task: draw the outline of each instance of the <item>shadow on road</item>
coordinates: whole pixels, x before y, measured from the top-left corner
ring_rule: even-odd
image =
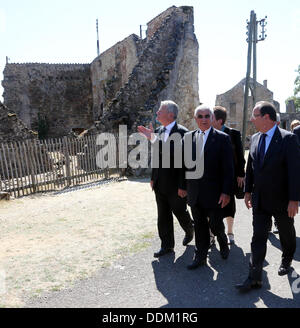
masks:
[[[162,307],[167,308],[255,308],[258,301],[263,302],[266,307],[281,308],[287,307],[291,308],[300,306],[300,276],[294,269],[288,277],[292,292],[293,298],[289,299],[280,297],[274,294],[270,290],[270,286],[266,271],[263,271],[263,287],[259,290],[253,290],[246,294],[240,294],[233,285],[243,282],[246,278],[248,274],[249,253],[244,254],[243,249],[233,244],[228,260],[221,259],[218,249],[215,247],[209,252],[208,261],[208,266],[199,267],[198,269],[190,271],[185,267],[192,262],[194,250],[194,246],[189,246],[185,249],[184,253],[175,260],[175,254],[169,254],[159,259],[152,262],[153,271],[155,278],[157,288],[166,299],[168,303]],[[264,265],[268,265],[267,261]]]

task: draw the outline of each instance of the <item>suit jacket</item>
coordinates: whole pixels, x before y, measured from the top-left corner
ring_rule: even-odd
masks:
[[[245,175],[245,161],[243,151],[242,143],[241,139],[241,135],[239,131],[235,129],[225,126],[224,133],[228,134],[230,136],[233,150],[234,161],[235,177],[244,177]]]
[[[298,136],[298,137],[300,143],[300,125],[296,127],[295,128],[293,132],[295,134]]]
[[[188,196],[188,203],[191,207],[197,204],[204,208],[215,208],[219,206],[218,203],[221,193],[229,195],[233,194],[234,169],[232,148],[231,144],[230,137],[226,134],[211,127],[211,130],[206,141],[204,149],[204,169],[203,176],[199,179],[185,179]],[[194,162],[196,159],[196,146],[197,130],[185,134],[184,138],[184,142],[189,135],[192,134],[192,158]],[[185,168],[185,172],[195,170]]]
[[[164,150],[170,158],[170,168],[162,168],[162,155],[163,151],[162,144],[163,141],[158,138],[153,146],[154,147],[159,147],[159,168],[152,168],[151,180],[153,180],[153,186],[154,190],[158,189],[163,192],[167,193],[173,190],[177,190],[184,187],[182,180],[181,168],[174,168],[174,147],[182,147],[181,143],[176,143],[170,142],[170,148]],[[170,132],[169,137],[175,133],[179,133],[182,138],[187,131],[188,133],[188,129],[181,125],[175,122],[175,124]],[[155,133],[161,134],[164,127],[160,125],[155,131]],[[155,152],[153,154],[155,157]]]
[[[252,203],[253,209],[263,209],[272,213],[277,212],[281,212],[287,209],[289,200],[300,201],[300,151],[299,142],[295,135],[283,129],[276,127],[275,131],[269,146],[265,155],[263,164],[261,168],[259,167],[258,156],[258,146],[261,133],[257,133],[252,136],[247,165],[245,184],[245,191],[252,193]]]

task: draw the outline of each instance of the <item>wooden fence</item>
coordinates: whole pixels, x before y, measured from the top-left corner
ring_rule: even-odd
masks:
[[[40,140],[27,140],[19,142],[4,143],[0,144],[0,174],[1,178],[0,191],[4,192],[8,192],[15,197],[19,197],[42,191],[49,191],[60,190],[72,186],[95,180],[105,179],[113,177],[119,177],[121,173],[119,169],[102,169],[97,166],[96,159],[96,155],[100,148],[96,143],[96,135],[79,138],[67,137],[54,139]],[[111,157],[118,156],[115,149],[108,149]]]

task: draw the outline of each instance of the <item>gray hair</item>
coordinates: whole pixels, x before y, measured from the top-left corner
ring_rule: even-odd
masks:
[[[173,101],[169,100],[164,100],[166,101],[161,101],[160,107],[165,106],[166,106],[166,108],[169,113],[173,113],[174,115],[174,119],[176,119],[178,115],[179,109],[178,105]]]
[[[199,111],[200,112],[206,111],[208,110],[210,114],[211,120],[213,120],[214,113],[213,112],[213,111],[209,106],[205,105],[201,105],[197,107],[196,108],[194,112],[194,117],[196,117]]]

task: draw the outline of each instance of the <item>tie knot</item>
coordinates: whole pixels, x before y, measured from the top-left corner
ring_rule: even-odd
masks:
[[[267,134],[264,133],[260,136],[264,139],[265,139],[267,135]]]
[[[205,135],[205,131],[201,131],[200,129],[200,134],[204,136]]]
[[[165,132],[167,130],[166,127],[163,127],[162,130],[162,132]]]

